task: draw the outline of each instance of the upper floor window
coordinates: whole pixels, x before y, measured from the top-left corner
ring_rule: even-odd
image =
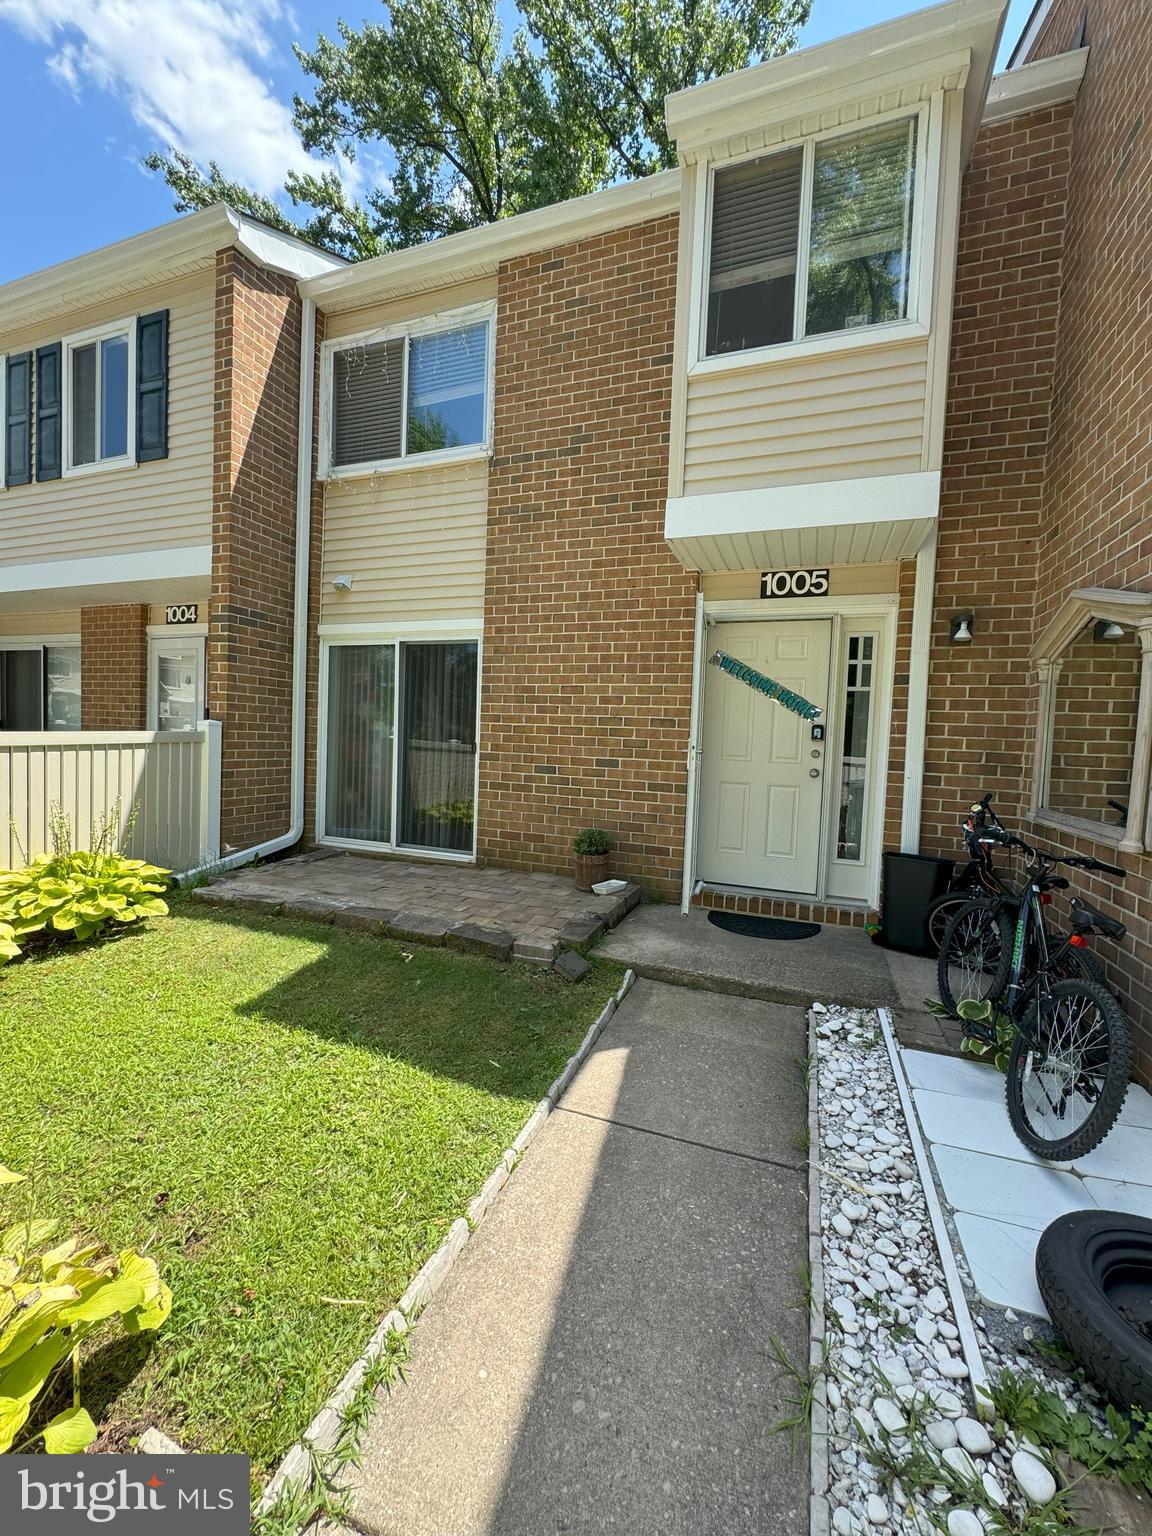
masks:
[[[705,353],[714,356],[907,319],[909,314],[918,119],[909,117],[857,132],[829,137],[716,171],[714,179]]]
[[[328,472],[377,471],[405,459],[450,456],[484,448],[488,440],[490,413],[489,390],[492,311],[488,305],[482,310],[461,311],[416,324],[398,333],[379,333],[331,343],[324,376],[326,463]]]
[[[123,462],[129,458],[133,432],[132,413],[129,408],[133,393],[133,329],[125,327],[88,339],[66,340],[67,359],[65,405],[68,428],[66,437],[68,469],[91,467],[111,461]]]

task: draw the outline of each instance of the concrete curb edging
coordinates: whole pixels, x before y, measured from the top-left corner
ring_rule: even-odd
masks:
[[[810,1469],[810,1536],[829,1536],[830,1528],[828,1439],[829,1435],[827,1390],[823,1367],[826,1331],[820,1177],[819,1096],[818,1046],[816,1032],[818,1015],[810,1008],[807,1015],[808,1031],[808,1121],[809,1143],[808,1192],[808,1253],[810,1288],[809,1326],[809,1366],[814,1381],[809,1432]]]
[[[963,1358],[969,1372],[968,1383],[971,1389],[978,1419],[988,1417],[991,1404],[987,1370],[979,1345],[964,1286],[957,1266],[950,1233],[945,1222],[933,1174],[893,1029],[889,1010],[880,1007],[877,1011],[913,1152],[916,1169],[923,1191],[956,1325],[959,1332]]]
[[[268,1482],[252,1514],[266,1514],[289,1484],[307,1481],[311,1471],[313,1453],[332,1452],[339,1440],[345,1412],[370,1366],[384,1351],[392,1334],[405,1335],[444,1282],[466,1244],[593,1048],[594,1044],[637,979],[634,970],[628,969],[617,992],[610,998],[561,1073],[550,1086],[467,1209],[467,1216],[455,1219],[441,1243],[414,1276],[396,1306],[377,1326],[361,1356],[354,1362],[299,1439],[288,1451]]]

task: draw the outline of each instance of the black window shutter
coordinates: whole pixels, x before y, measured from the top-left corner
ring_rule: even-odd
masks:
[[[6,361],[5,422],[5,485],[12,486],[27,484],[31,482],[32,396],[32,353],[26,352],[9,356]]]
[[[53,480],[61,476],[61,375],[62,353],[61,342],[37,348],[35,400],[36,411],[35,458],[36,480],[41,481]]]
[[[168,336],[169,312],[165,310],[138,317],[136,362],[137,382],[136,455],[138,462],[162,459],[168,456]]]

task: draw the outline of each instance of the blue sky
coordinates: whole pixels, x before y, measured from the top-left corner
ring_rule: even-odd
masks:
[[[43,0],[0,0],[0,87],[7,124],[25,124],[26,138],[21,151],[18,128],[0,169],[3,206],[21,212],[0,224],[0,282],[156,225],[172,216],[172,198],[161,179],[141,170],[140,158],[151,149],[179,145],[202,163],[215,157],[229,175],[272,194],[288,167],[305,158],[291,130],[291,98],[303,81],[290,46],[297,37],[310,46],[319,32],[333,32],[339,16],[356,23],[381,11],[367,0]],[[924,0],[816,0],[803,41],[810,44],[917,9]],[[1005,38],[1014,42],[1031,7],[1030,0],[1013,0]]]

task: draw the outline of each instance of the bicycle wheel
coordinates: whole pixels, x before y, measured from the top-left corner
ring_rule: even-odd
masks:
[[[1013,928],[1009,913],[983,900],[969,900],[956,912],[947,926],[938,957],[938,984],[941,1001],[953,1016],[959,1017],[959,1004],[968,1000],[998,999],[1006,988],[1010,972]]]
[[[1060,949],[1058,935],[1049,935],[1049,943],[1052,956],[1050,968],[1053,979],[1081,980],[1095,983],[1108,989],[1104,969],[1089,950],[1068,945]]]
[[[933,900],[928,906],[925,921],[925,931],[930,954],[938,955],[949,922],[961,907],[969,903],[973,898],[970,891],[953,891],[947,892]]]
[[[1037,997],[1010,1053],[1006,1075],[1006,1102],[1012,1127],[1024,1146],[1040,1157],[1064,1161],[1084,1156],[1104,1139],[1120,1114],[1128,1086],[1132,1055],[1129,1023],[1118,1003],[1105,988],[1091,982],[1064,980],[1051,984],[1046,998]]]

